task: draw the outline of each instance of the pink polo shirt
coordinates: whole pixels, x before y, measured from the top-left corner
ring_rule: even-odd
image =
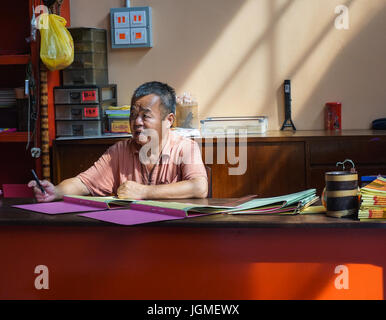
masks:
[[[170,131],[168,139],[154,168],[150,174],[145,165],[141,163],[137,146],[134,140],[130,139],[116,143],[112,146],[87,170],[77,176],[87,187],[92,195],[101,196],[116,195],[118,187],[126,181],[133,181],[143,184],[151,184],[153,185],[174,183],[179,181],[188,180],[198,177],[207,177],[206,170],[202,160],[201,153],[198,144],[192,140],[181,136]]]

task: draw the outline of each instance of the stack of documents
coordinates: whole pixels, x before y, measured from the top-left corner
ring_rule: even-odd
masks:
[[[92,207],[97,207],[101,209],[115,209],[125,207],[152,212],[157,212],[168,213],[179,216],[187,217],[192,215],[221,213],[232,214],[296,214],[301,213],[303,209],[314,203],[320,198],[316,196],[315,188],[300,192],[271,198],[259,198],[253,199],[236,206],[231,206],[205,205],[177,202],[171,202],[147,200],[132,200],[121,199],[114,197],[100,197],[78,196],[64,196],[64,202],[84,205]]]
[[[358,215],[359,221],[379,221],[386,220],[386,179],[380,176],[372,182],[361,189],[361,203]]]
[[[267,198],[253,199],[238,205],[212,206],[187,203],[143,200],[124,200],[113,197],[64,196],[63,201],[46,203],[39,203],[23,205],[15,205],[14,207],[36,212],[54,215],[58,214],[78,212],[86,212],[78,215],[102,221],[124,225],[132,225],[151,222],[182,219],[206,215],[223,213],[224,214],[257,214],[261,215],[272,214],[301,214],[303,209],[309,206],[318,200],[315,189],[312,189],[304,191],[279,197]]]
[[[106,114],[108,118],[129,118],[130,116],[130,110],[105,110],[105,114]]]
[[[282,214],[286,215],[301,214],[303,211],[305,209],[319,200],[319,198],[316,194],[316,189],[309,189],[309,190],[287,195],[277,197],[267,198],[261,198],[253,199],[234,208],[227,210],[226,213],[231,214],[258,214],[262,215],[267,214]]]

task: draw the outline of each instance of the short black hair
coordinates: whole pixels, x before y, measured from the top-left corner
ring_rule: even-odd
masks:
[[[153,94],[157,95],[161,100],[161,104],[163,107],[163,118],[170,113],[175,114],[176,106],[176,97],[175,90],[171,87],[168,84],[156,81],[147,82],[138,87],[134,92],[131,101],[131,105],[133,106],[137,100],[144,96],[148,95]]]

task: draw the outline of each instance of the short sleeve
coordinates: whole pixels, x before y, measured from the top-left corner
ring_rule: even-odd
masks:
[[[184,143],[182,147],[180,156],[182,161],[181,162],[182,180],[190,180],[194,178],[200,177],[204,177],[208,178],[207,174],[202,158],[201,152],[197,142],[190,139],[187,139]]]
[[[108,196],[112,194],[116,183],[117,183],[118,167],[118,160],[119,142],[109,148],[91,167],[77,176],[86,186],[92,195],[97,196]]]

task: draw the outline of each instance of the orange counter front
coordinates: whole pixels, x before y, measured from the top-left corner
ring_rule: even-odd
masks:
[[[333,219],[321,215],[280,217],[237,217],[222,215],[202,217],[189,220],[168,222],[131,227],[122,227],[71,215],[50,216],[18,210],[3,203],[0,212],[0,299],[217,299],[247,300],[264,299],[384,299],[386,256],[386,223],[363,223],[347,219]],[[35,282],[40,273],[35,273],[35,268],[42,265],[47,267],[49,289],[36,289]]]

